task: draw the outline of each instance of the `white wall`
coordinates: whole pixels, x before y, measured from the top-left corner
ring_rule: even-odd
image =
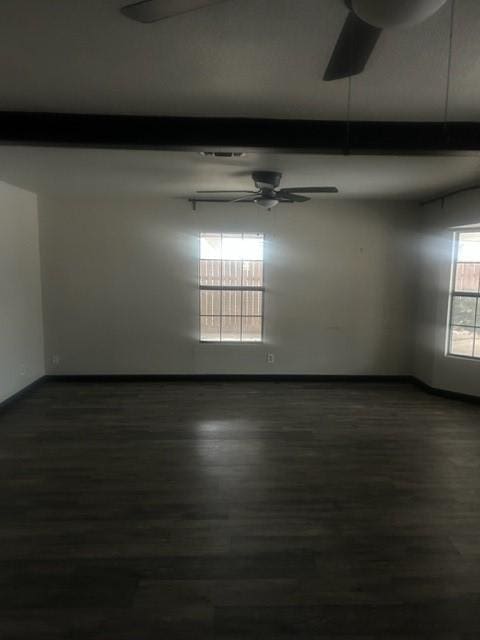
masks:
[[[239,373],[414,374],[428,384],[441,389],[480,395],[480,362],[445,356],[445,347],[452,246],[452,227],[480,223],[480,192],[471,192],[423,209],[400,203],[329,201],[279,208],[270,213],[251,207],[203,207],[194,215],[183,201],[155,199],[130,200],[110,198],[84,199],[41,197],[39,201],[45,331],[45,352],[48,373]],[[0,402],[44,374],[41,285],[38,243],[37,197],[33,194],[0,182]],[[198,303],[197,280],[198,238],[199,231],[258,231],[266,233],[266,264],[265,345],[203,345],[198,342]],[[266,353],[275,353],[275,364],[266,364]]]
[[[43,336],[37,204],[37,197],[33,194],[0,182],[0,402],[17,392],[44,374]]]
[[[480,362],[445,355],[446,349],[448,312],[453,240],[453,227],[480,224],[480,192],[476,191],[459,195],[445,200],[443,206],[441,202],[433,204],[423,210],[417,246],[419,259],[418,298],[417,296],[416,341],[414,359],[414,374],[429,385],[440,389],[475,395],[480,395]]]
[[[276,208],[271,214],[251,205],[200,207],[195,215],[184,200],[78,199],[43,197],[39,200],[45,318],[47,372],[68,374],[187,373],[410,374],[410,356],[413,261],[410,247],[412,211],[411,205],[373,202],[328,201]],[[266,278],[265,327],[266,345],[211,345],[198,343],[198,235],[200,231],[258,231],[266,233]],[[266,352],[275,353],[275,364],[266,364]]]

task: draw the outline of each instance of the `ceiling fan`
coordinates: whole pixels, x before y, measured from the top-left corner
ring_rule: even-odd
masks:
[[[334,49],[323,78],[326,81],[340,79],[362,73],[372,53],[383,30],[391,28],[414,26],[433,16],[448,0],[343,0],[349,10],[348,15]],[[224,2],[227,0],[143,0],[124,6],[121,10],[124,15],[139,22],[150,23]]]
[[[448,0],[344,0],[349,12],[332,54],[323,78],[326,81],[336,80],[359,74],[363,71],[372,53],[383,30],[393,28],[414,26],[433,16]]]
[[[279,189],[282,174],[278,172],[264,171],[253,171],[252,176],[257,191],[251,191],[238,190],[230,191],[196,191],[200,194],[236,194],[235,196],[229,195],[223,198],[219,197],[211,198],[189,198],[193,206],[200,202],[217,203],[253,203],[261,207],[269,210],[278,205],[284,203],[301,203],[309,201],[310,198],[299,194],[338,193],[338,188],[329,186],[317,187],[295,187]]]

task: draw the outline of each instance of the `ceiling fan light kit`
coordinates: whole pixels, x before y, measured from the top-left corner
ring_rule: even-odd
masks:
[[[256,205],[266,209],[270,211],[271,209],[279,204],[279,200],[278,200],[274,198],[266,198],[263,197],[255,199],[254,202]]]

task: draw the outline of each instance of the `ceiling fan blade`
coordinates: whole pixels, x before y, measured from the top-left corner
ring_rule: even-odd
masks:
[[[193,202],[198,203],[231,203],[235,201],[235,200],[223,198],[189,198],[189,201],[193,203]]]
[[[128,5],[121,8],[121,12],[127,17],[136,21],[144,23],[151,23],[193,11],[212,5],[227,1],[225,0],[143,0],[143,1]]]
[[[282,189],[277,193],[284,194],[288,197],[293,194],[307,193],[338,193],[338,188],[330,186],[326,186],[324,187],[302,187],[294,188],[296,187]]]
[[[310,201],[310,198],[300,195],[295,194],[290,192],[278,192],[278,197],[287,199],[286,201],[301,203],[305,202]]]
[[[234,198],[188,198],[189,202],[224,202],[232,204],[232,203],[243,202],[253,202],[253,198],[250,200],[246,200],[243,198],[236,199]]]
[[[247,195],[231,201],[234,203],[245,202],[254,202],[257,198],[261,197],[261,193],[252,193],[254,194],[249,194]]]
[[[381,33],[382,29],[370,25],[360,19],[351,11],[346,20],[336,44],[323,78],[324,81],[330,81],[340,79],[359,74],[363,71],[371,55]]]
[[[222,194],[223,193],[228,193],[243,194],[241,193],[250,194],[254,194],[258,192],[254,191],[244,190],[238,189],[240,190],[218,190],[220,191],[212,190],[214,191],[206,190],[202,190],[195,192],[198,193],[203,193],[207,194],[216,193]]]

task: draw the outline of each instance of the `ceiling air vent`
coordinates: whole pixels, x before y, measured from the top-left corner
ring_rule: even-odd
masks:
[[[215,151],[204,151],[200,152],[201,157],[212,158],[221,158],[226,159],[237,158],[241,158],[246,156],[246,154],[242,152],[237,152]]]

